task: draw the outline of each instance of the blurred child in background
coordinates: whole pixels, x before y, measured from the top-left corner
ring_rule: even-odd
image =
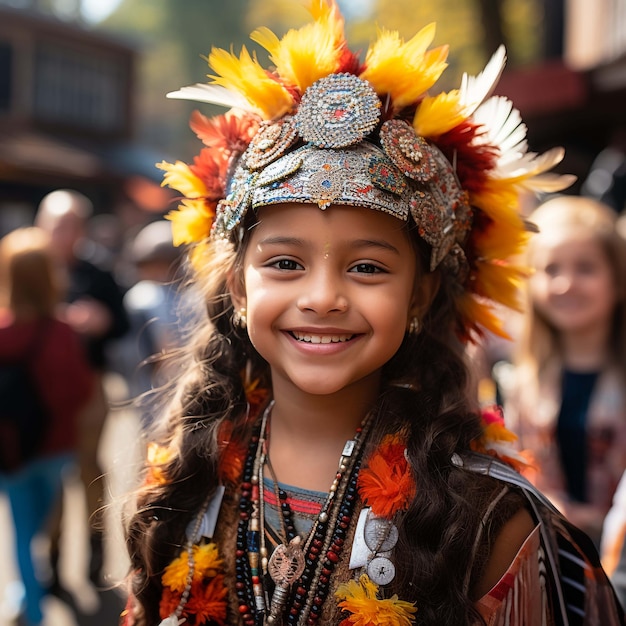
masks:
[[[528,261],[534,272],[528,284],[528,304],[518,344],[514,375],[509,377],[505,415],[509,426],[519,434],[522,448],[532,450],[536,462],[535,482],[574,524],[582,528],[598,543],[603,520],[610,506],[614,492],[626,466],[626,368],[626,245],[616,231],[616,212],[597,201],[581,197],[561,196],[544,203],[529,218],[541,231],[531,239]]]

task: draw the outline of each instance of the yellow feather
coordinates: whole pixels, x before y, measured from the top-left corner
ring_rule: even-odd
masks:
[[[437,80],[447,66],[446,61],[449,47],[443,46],[426,52],[435,35],[435,24],[430,24],[424,28],[409,41],[405,43],[397,31],[379,30],[377,41],[369,47],[366,57],[366,68],[360,78],[369,81],[379,95],[390,95],[395,108],[399,109],[418,101]]]
[[[492,221],[483,231],[472,234],[472,240],[477,252],[478,256],[489,260],[500,259],[506,259],[519,254],[523,252],[531,235],[524,227],[520,228],[508,222],[496,222]]]
[[[172,222],[172,235],[174,247],[190,243],[198,242],[209,236],[214,215],[214,207],[208,204],[202,199],[184,199],[177,209],[170,212],[164,217]]]
[[[268,28],[263,26],[256,29],[250,34],[250,39],[254,41],[269,52],[272,62],[276,63],[275,59],[280,47],[280,40],[276,34]],[[280,74],[284,79],[285,77]]]
[[[420,104],[416,112],[413,122],[413,127],[418,135],[424,137],[437,137],[457,126],[466,119],[463,110],[460,100],[460,94],[459,90],[454,90],[448,93],[444,92],[434,97],[426,96]]]
[[[165,172],[161,186],[167,186],[179,192],[184,196],[188,198],[195,198],[207,196],[208,191],[205,183],[193,173],[188,165],[181,161],[177,161],[173,164],[163,161],[155,166]]]
[[[488,261],[476,260],[476,266],[474,288],[476,293],[515,310],[521,310],[521,306],[519,301],[520,289],[524,279],[528,277],[529,271],[524,267],[494,263]]]
[[[327,19],[333,15],[341,19],[341,15],[339,13],[339,9],[335,1],[336,0],[312,0],[308,8],[309,11],[316,20]]]
[[[518,189],[516,185],[504,180],[488,179],[480,191],[475,191],[470,194],[470,204],[479,208],[485,212],[490,218],[496,222],[503,222],[519,230],[524,230],[524,223],[518,212],[519,202]]]
[[[492,311],[494,310],[469,292],[466,292],[457,299],[457,306],[465,322],[469,326],[478,326],[483,328],[496,335],[506,339],[511,339],[504,329],[502,320]]]
[[[291,30],[286,33],[282,40],[278,40],[269,29],[258,29],[252,33],[251,39],[266,49],[270,54],[270,59],[276,67],[277,74],[288,84],[297,87],[301,94],[318,79],[333,73],[338,69],[341,53],[333,31],[318,23],[312,23],[298,30]]]
[[[264,27],[255,30],[251,35],[251,39],[267,50],[279,76],[288,84],[297,87],[301,94],[318,79],[333,73],[338,69],[343,47],[346,43],[344,33],[344,21],[335,3],[317,0],[311,3],[310,11],[316,20],[298,29],[290,29],[281,40],[270,30]]]
[[[252,58],[244,46],[240,58],[222,49],[214,48],[209,56],[208,63],[217,75],[210,75],[214,82],[231,91],[240,93],[258,112],[263,119],[276,119],[290,111],[294,103],[292,97],[282,84],[271,78],[255,58]]]

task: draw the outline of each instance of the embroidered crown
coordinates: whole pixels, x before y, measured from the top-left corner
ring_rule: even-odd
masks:
[[[559,147],[540,155],[528,151],[525,126],[518,111],[506,97],[490,96],[505,65],[504,47],[498,49],[482,72],[475,77],[464,75],[459,89],[433,96],[428,93],[446,67],[447,45],[428,50],[436,32],[433,23],[405,43],[397,32],[381,30],[362,62],[348,47],[344,33],[344,21],[334,0],[313,0],[309,6],[314,21],[297,30],[290,30],[281,40],[267,28],[256,29],[250,38],[268,51],[275,68],[266,71],[244,47],[240,56],[215,48],[208,57],[212,82],[184,88],[167,96],[215,103],[231,108],[225,115],[210,119],[195,111],[189,124],[205,145],[192,164],[163,162],[158,166],[165,171],[164,183],[184,195],[179,207],[167,216],[173,222],[174,244],[201,244],[210,238],[226,238],[238,245],[241,221],[250,208],[289,202],[316,203],[322,210],[334,203],[382,210],[403,221],[414,220],[421,237],[431,246],[430,270],[440,267],[457,285],[458,328],[464,339],[485,328],[504,335],[500,321],[491,310],[494,302],[517,309],[517,288],[526,271],[506,261],[523,249],[528,237],[528,226],[518,211],[522,191],[557,191],[569,186],[574,178],[546,173],[564,157]]]

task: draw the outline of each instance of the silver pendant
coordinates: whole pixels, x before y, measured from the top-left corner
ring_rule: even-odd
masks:
[[[375,583],[379,585],[387,585],[395,578],[395,567],[392,561],[385,557],[378,556],[371,560],[367,567],[367,572],[370,579]]]
[[[391,551],[397,543],[399,534],[396,526],[391,521],[376,516],[370,512],[366,521],[364,531],[364,538],[367,546],[373,553],[378,553]]]
[[[268,565],[268,571],[272,579],[276,585],[285,586],[290,586],[302,575],[305,565],[305,556],[301,546],[302,540],[300,536],[296,536],[288,545],[282,544],[278,545],[270,557]]]

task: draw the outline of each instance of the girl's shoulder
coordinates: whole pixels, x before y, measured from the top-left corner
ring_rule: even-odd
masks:
[[[462,457],[463,468],[477,475],[490,478],[521,496],[524,502],[524,509],[529,516],[532,526],[524,513],[511,516],[501,529],[492,545],[492,551],[501,548],[503,544],[512,543],[502,551],[502,556],[522,539],[526,530],[531,529],[530,537],[536,537],[533,555],[525,554],[526,561],[540,567],[545,584],[542,593],[556,600],[553,610],[566,623],[575,616],[586,615],[588,611],[595,611],[604,616],[600,623],[611,625],[623,623],[623,614],[606,575],[602,568],[596,547],[588,536],[565,519],[545,496],[513,468],[492,457],[474,453],[468,453]],[[521,550],[515,556],[512,566],[522,558]]]

